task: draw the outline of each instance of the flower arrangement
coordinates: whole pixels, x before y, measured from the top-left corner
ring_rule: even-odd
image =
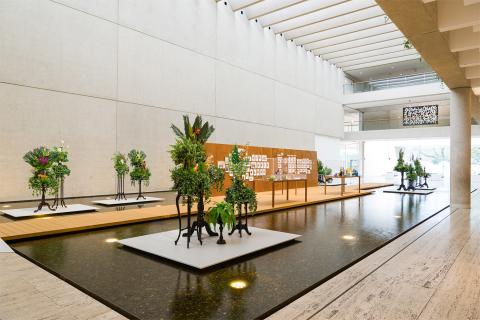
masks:
[[[212,206],[209,210],[207,214],[207,219],[209,223],[214,225],[216,231],[216,224],[220,224],[220,237],[217,242],[217,244],[224,244],[226,243],[223,237],[223,229],[225,225],[229,231],[234,227],[236,222],[236,218],[233,206],[232,204],[224,201],[216,203],[213,207]]]
[[[257,201],[255,192],[244,184],[244,178],[248,168],[248,161],[246,151],[240,151],[236,144],[228,157],[228,166],[232,176],[232,182],[231,186],[227,188],[225,200],[226,201],[237,207],[238,212],[241,212],[241,206],[246,203],[248,204],[248,208],[250,212],[256,212],[257,206]]]
[[[53,163],[52,168],[56,176],[60,179],[64,179],[65,176],[69,176],[71,172],[71,171],[66,164],[67,163],[69,162],[68,156],[68,152],[64,147],[62,142],[62,146],[58,147],[54,147],[51,151],[51,155],[52,161]]]
[[[34,149],[26,153],[23,157],[24,161],[28,163],[32,168],[32,175],[29,179],[29,188],[32,189],[34,195],[38,195],[42,194],[44,198],[45,193],[54,194],[58,191],[58,179],[53,167],[54,167],[56,154],[46,147],[42,146]]]
[[[147,156],[143,151],[133,149],[128,153],[128,157],[133,168],[130,174],[131,182],[133,186],[138,181],[140,185],[142,183],[148,187],[151,174],[149,169],[146,164],[145,160]]]
[[[127,159],[125,155],[119,152],[118,152],[114,154],[112,158],[115,171],[116,171],[117,175],[122,176],[129,172],[129,167],[127,161]]]

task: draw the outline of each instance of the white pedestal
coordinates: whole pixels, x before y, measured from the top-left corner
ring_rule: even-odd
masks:
[[[178,235],[178,230],[175,230],[119,240],[118,243],[148,253],[193,267],[198,269],[202,269],[264,249],[271,247],[299,238],[302,235],[274,231],[252,227],[250,229],[252,235],[250,236],[242,232],[243,236],[241,239],[236,231],[231,237],[224,231],[224,238],[227,244],[221,245],[216,244],[218,237],[208,237],[206,232],[203,237],[203,245],[200,245],[196,236],[191,238],[190,247],[191,248],[187,249],[187,240],[183,237],[181,237],[177,246],[174,242]]]
[[[127,198],[127,200],[123,199],[116,200],[114,199],[107,199],[91,201],[94,203],[103,205],[108,206],[113,206],[124,205],[141,203],[154,202],[162,201],[166,200],[163,198],[149,197],[145,197],[146,199],[141,198],[137,200],[135,196],[134,198]]]
[[[2,210],[3,213],[12,217],[17,218],[33,217],[38,216],[57,214],[66,213],[75,213],[91,211],[97,211],[96,207],[80,204],[69,204],[66,208],[60,206],[54,211],[49,210],[47,206],[38,212],[33,212],[38,208],[26,208],[16,209]]]

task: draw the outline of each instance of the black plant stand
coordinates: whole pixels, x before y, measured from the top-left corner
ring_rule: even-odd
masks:
[[[237,229],[241,238],[242,236],[242,230],[246,230],[245,231],[248,235],[252,235],[248,228],[248,203],[244,203],[245,213],[244,217],[245,219],[245,223],[242,223],[243,219],[242,210],[242,205],[240,205],[240,208],[237,219],[237,222],[228,235],[232,235]]]
[[[182,228],[181,223],[181,217],[179,201],[182,195],[177,194],[176,201],[177,212],[179,224],[179,233],[177,238],[175,242],[175,246],[177,244],[179,239],[180,239],[180,235],[187,238],[187,248],[189,248],[190,239],[194,232],[197,232],[197,237],[201,245],[203,244],[202,237],[202,229],[205,228],[205,230],[209,236],[218,236],[218,233],[212,231],[209,224],[205,221],[204,216],[205,216],[204,209],[203,195],[199,197],[198,207],[197,212],[197,220],[191,224],[191,212],[192,202],[191,197],[187,197],[187,226],[184,228]],[[182,231],[187,231],[185,232],[182,235]]]
[[[143,198],[145,200],[147,199],[145,198],[147,197],[143,196],[142,191],[142,180],[139,180],[139,192],[137,197],[136,200],[140,200],[138,199]]]
[[[56,209],[59,205],[66,208],[68,206],[65,204],[64,197],[64,177],[60,177],[62,178],[59,178],[59,188],[56,193],[54,201],[52,205],[52,207]]]
[[[47,206],[49,210],[54,211],[55,211],[55,208],[52,208],[49,203],[47,203],[45,199],[46,187],[44,186],[41,187],[41,192],[42,196],[41,197],[41,201],[38,206],[37,210],[34,211],[34,213],[38,212],[39,211],[44,207],[42,206]]]
[[[401,175],[401,183],[398,189],[396,190],[399,191],[403,189],[405,191],[407,191],[407,188],[404,183],[404,173],[402,170]]]
[[[124,182],[125,184],[125,175],[123,174],[118,174],[117,177],[117,192],[115,198],[115,200],[123,200],[121,199],[127,200],[125,193]]]
[[[217,224],[219,224],[220,237],[219,238],[216,243],[220,245],[226,244],[226,242],[223,237],[223,231],[224,227],[223,222],[220,218],[218,219],[217,220]]]
[[[408,181],[408,187],[406,191],[415,191],[416,189],[414,185],[415,181],[414,180],[412,181]]]

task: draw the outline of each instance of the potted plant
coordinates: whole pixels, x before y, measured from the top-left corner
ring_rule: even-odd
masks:
[[[422,185],[420,186],[423,187],[429,188],[429,186],[427,180],[431,175],[431,174],[426,171],[425,166],[423,169],[423,175],[424,181]]]
[[[138,182],[139,188],[139,192],[137,197],[137,201],[140,198],[146,199],[142,194],[142,183],[148,187],[151,174],[149,169],[146,164],[145,160],[147,156],[143,151],[139,150],[132,149],[128,154],[129,159],[132,167],[132,171],[130,172],[130,176],[132,185],[135,185],[136,182]]]
[[[51,150],[43,146],[34,149],[26,153],[23,158],[32,168],[32,175],[29,179],[29,188],[33,190],[33,195],[41,195],[41,201],[38,206],[36,212],[40,211],[43,206],[47,206],[50,210],[54,211],[55,209],[50,206],[45,200],[47,192],[53,195],[58,191],[58,180],[52,167],[54,163],[51,154]]]
[[[216,230],[216,224],[220,225],[219,226],[220,236],[218,240],[217,239],[217,244],[224,244],[226,243],[223,237],[223,230],[225,225],[229,231],[234,227],[236,220],[235,213],[232,204],[224,201],[216,203],[213,207],[211,207],[208,211],[207,215],[207,219],[210,224],[214,225],[214,229]]]
[[[118,152],[114,154],[112,158],[115,172],[116,172],[117,178],[117,192],[114,200],[118,200],[122,199],[126,200],[125,191],[125,186],[124,184],[125,180],[125,176],[129,171],[129,167],[127,161],[127,159],[125,155],[119,152]]]
[[[64,199],[64,183],[65,177],[70,175],[71,171],[66,164],[69,162],[68,155],[68,151],[64,148],[63,144],[59,147],[54,147],[51,151],[51,156],[53,164],[52,169],[54,173],[58,180],[58,186],[57,191],[55,194],[55,199],[53,205],[53,207],[57,208],[59,204],[64,207],[66,206]]]
[[[415,191],[415,182],[417,178],[417,174],[415,168],[415,166],[411,164],[408,164],[406,167],[406,176],[408,183],[407,192],[408,190]]]
[[[394,171],[399,172],[401,175],[401,183],[398,189],[396,190],[402,190],[400,189],[406,190],[408,190],[407,189],[404,183],[404,175],[407,170],[407,166],[404,159],[404,150],[400,148],[396,166],[394,167]]]
[[[332,169],[327,167],[328,166],[324,166],[322,161],[317,159],[317,164],[318,178],[318,182],[320,183],[324,183],[325,181],[325,176],[327,176],[331,174],[332,173]],[[333,179],[330,178],[327,182],[329,182]]]
[[[224,178],[224,174],[223,170],[217,167],[207,159],[206,153],[204,145],[214,131],[213,126],[210,126],[208,122],[204,123],[201,117],[197,115],[192,125],[188,116],[186,114],[183,118],[184,126],[184,131],[172,124],[172,129],[177,137],[175,144],[171,146],[170,154],[175,166],[171,171],[171,177],[174,185],[172,189],[177,191],[176,203],[179,222],[179,235],[174,243],[177,244],[182,230],[181,223],[179,202],[180,198],[187,202],[187,231],[185,235],[187,238],[187,247],[189,246],[190,238],[193,233],[197,231],[199,241],[202,243],[201,238],[202,228],[204,228],[210,236],[218,236],[218,233],[213,232],[204,218],[205,214],[205,202],[208,202],[211,196],[212,187],[220,191],[223,186]],[[190,221],[191,206],[196,202],[197,204],[197,219],[191,226]]]
[[[232,184],[227,188],[225,200],[237,209],[238,217],[238,221],[230,233],[231,235],[237,229],[241,238],[242,234],[242,230],[244,230],[250,235],[252,234],[248,229],[248,213],[255,213],[257,208],[257,203],[256,194],[253,189],[250,188],[245,185],[244,179],[246,175],[248,167],[248,159],[245,151],[240,151],[236,144],[228,157],[228,167],[231,174]],[[243,217],[242,212],[242,205],[245,209],[245,223],[242,222]]]
[[[423,168],[420,161],[417,157],[414,161],[414,166],[417,177],[417,181],[416,185],[417,187],[421,187],[422,183],[421,184],[421,179],[424,175]]]

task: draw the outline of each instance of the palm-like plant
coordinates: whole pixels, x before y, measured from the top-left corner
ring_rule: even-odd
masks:
[[[191,141],[198,142],[204,145],[208,139],[215,130],[213,126],[209,125],[208,121],[204,123],[201,116],[197,115],[192,126],[188,115],[183,116],[184,127],[183,131],[176,126],[172,124],[171,128],[173,130],[177,137],[182,138],[180,139],[187,138],[191,140]]]

